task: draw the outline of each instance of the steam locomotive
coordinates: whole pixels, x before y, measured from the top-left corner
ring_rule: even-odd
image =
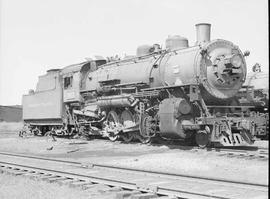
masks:
[[[25,126],[22,132],[30,131],[35,134],[78,135],[83,134],[107,137],[113,141],[120,139],[129,142],[135,139],[147,144],[154,138],[161,137],[167,139],[179,139],[196,142],[197,146],[204,147],[209,145],[236,146],[253,144],[254,140],[255,125],[251,117],[243,111],[236,111],[238,100],[236,95],[245,81],[246,75],[246,66],[245,57],[249,55],[248,51],[243,53],[234,43],[222,39],[210,40],[210,34],[211,24],[201,23],[196,25],[197,40],[195,46],[190,46],[186,38],[179,36],[169,36],[166,40],[166,48],[162,49],[159,44],[138,46],[136,56],[129,56],[121,60],[117,59],[109,61],[100,56],[93,57],[84,62],[68,66],[61,69],[51,69],[44,75],[40,76],[35,91],[31,90],[28,95],[23,95],[23,118]]]

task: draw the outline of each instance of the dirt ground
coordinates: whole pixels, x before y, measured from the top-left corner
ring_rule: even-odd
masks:
[[[186,150],[176,146],[172,147],[163,145],[145,145],[138,143],[123,144],[119,141],[113,142],[103,139],[96,139],[88,141],[82,140],[56,138],[56,141],[49,137],[36,137],[20,138],[15,131],[5,132],[7,131],[0,131],[0,151],[6,151],[39,155],[50,157],[74,160],[82,162],[86,164],[97,163],[103,163],[136,168],[147,169],[191,175],[197,175],[216,178],[217,177],[232,180],[268,184],[268,161],[238,158],[234,157],[230,158],[225,156],[218,156],[217,152]],[[261,147],[268,148],[268,141],[258,141],[254,144]]]
[[[7,135],[12,135],[16,132],[20,130],[23,126],[23,123],[21,122],[0,122],[0,136]]]
[[[49,183],[42,181],[31,179],[26,178],[21,176],[0,175],[0,198],[3,199],[61,199],[73,199],[77,198],[82,199],[111,199],[114,197],[114,193],[108,193],[104,194],[103,190],[99,189],[98,187],[94,188],[84,191],[78,188],[71,188],[65,185],[61,186],[55,183]]]

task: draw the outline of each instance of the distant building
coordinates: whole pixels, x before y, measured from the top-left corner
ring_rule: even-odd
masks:
[[[17,122],[22,121],[22,107],[18,105],[14,106],[1,106],[0,104],[0,122],[4,121],[7,122]]]

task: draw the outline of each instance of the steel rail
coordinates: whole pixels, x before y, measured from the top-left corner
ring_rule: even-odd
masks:
[[[177,140],[172,140],[176,142],[176,143],[172,144],[165,144],[170,140],[166,140],[165,138],[164,143],[153,144],[156,146],[161,146],[166,145],[177,148],[181,149],[190,150],[197,150],[215,152],[226,152],[224,151],[233,152],[253,152],[268,151],[268,147],[250,146],[242,146],[238,147],[232,146],[223,146],[211,147],[201,148],[198,146],[189,146],[187,145],[175,144],[178,142],[182,142]]]
[[[71,164],[81,165],[81,163],[79,162],[67,160],[60,159],[50,158],[39,156],[32,155],[28,155],[16,153],[4,152],[0,152],[0,155],[12,156],[26,158],[37,159],[41,160],[52,161]]]
[[[255,150],[246,149],[242,149],[224,148],[218,147],[212,148],[208,147],[210,148],[201,149],[204,150],[211,152],[231,152],[246,153],[261,153],[262,151],[265,152],[267,151],[268,153],[268,149],[266,148],[258,148],[260,147],[255,148]]]
[[[122,170],[133,172],[155,175],[167,177],[171,177],[178,178],[178,177],[194,179],[209,181],[214,182],[219,182],[232,184],[243,185],[251,186],[264,187],[268,187],[268,184],[255,183],[239,181],[224,179],[226,178],[213,178],[202,176],[196,175],[191,175],[175,173],[168,172],[154,171],[149,170],[141,169],[130,168],[117,166],[112,165],[98,164],[96,163],[92,165],[89,165],[93,167],[112,169],[118,170]]]

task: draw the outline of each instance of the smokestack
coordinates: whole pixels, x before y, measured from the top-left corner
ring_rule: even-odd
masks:
[[[200,23],[195,25],[196,27],[197,38],[196,45],[200,45],[198,44],[206,42],[210,41],[211,25],[212,24],[206,23]]]

